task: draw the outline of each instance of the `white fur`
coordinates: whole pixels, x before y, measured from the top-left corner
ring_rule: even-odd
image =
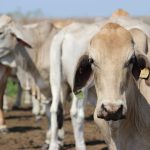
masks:
[[[58,103],[60,102],[61,84],[67,82],[71,88],[72,91],[73,89],[74,83],[73,83],[78,60],[85,52],[87,48],[89,42],[93,35],[99,30],[99,26],[95,25],[91,25],[74,23],[65,28],[56,35],[55,36],[52,41],[50,52],[50,81],[53,100],[52,98],[51,115],[51,141],[50,145],[49,150],[58,150],[58,134],[57,121],[57,117]],[[73,99],[72,106],[70,111],[75,137],[76,148],[79,150],[84,150],[86,149],[84,140],[83,131],[84,109],[84,100],[78,100],[76,96],[73,93]]]

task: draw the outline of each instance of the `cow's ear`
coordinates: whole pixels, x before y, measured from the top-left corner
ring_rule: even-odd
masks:
[[[141,53],[142,54],[143,54],[147,55],[149,51],[150,44],[148,36],[141,30],[136,28],[134,28],[130,30],[131,35],[132,35],[134,47],[135,51],[137,51]]]
[[[139,79],[144,79],[147,85],[150,86],[150,62],[147,56],[142,54],[137,53],[135,56],[133,63],[132,72],[133,75],[137,82]]]
[[[133,29],[131,29],[130,32],[132,36],[133,40],[135,54],[134,61],[133,65],[132,72],[136,80],[141,79],[145,79],[146,84],[149,85],[150,85],[150,58],[148,58],[149,48],[150,44],[149,46],[149,41],[150,41],[148,37],[142,30],[135,28]]]
[[[29,35],[29,32],[26,32],[24,28],[20,25],[13,22],[14,23],[11,23],[10,27],[10,31],[13,37],[14,36],[15,36],[17,40],[20,44],[29,48],[32,48],[31,43],[31,37],[33,37]]]
[[[74,81],[74,86],[73,91],[75,92],[85,86],[86,84],[89,80],[92,74],[92,69],[91,64],[92,66],[92,60],[88,58],[90,57],[88,55],[84,55],[79,59],[77,67],[75,74]]]

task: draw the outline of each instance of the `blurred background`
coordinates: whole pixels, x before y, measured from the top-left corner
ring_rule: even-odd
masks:
[[[150,1],[146,0],[10,0],[0,0],[0,6],[1,6],[0,10],[0,14],[8,14],[13,16],[16,18],[27,18],[25,17],[32,18],[52,18],[50,19],[63,18],[90,18],[102,16],[110,16],[112,12],[119,8],[125,9],[127,11],[132,15],[135,16],[145,17],[149,16],[150,12]]]

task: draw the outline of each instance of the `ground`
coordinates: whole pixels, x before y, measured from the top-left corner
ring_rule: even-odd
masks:
[[[47,127],[47,121],[46,117],[43,117],[41,121],[37,123],[36,124],[35,119],[31,112],[31,108],[30,110],[27,106],[25,108],[25,106],[19,110],[9,110],[11,111],[5,113],[6,121],[7,124],[10,132],[6,134],[0,134],[0,150],[41,150],[41,145],[43,144]],[[97,128],[93,121],[93,114],[94,108],[88,104],[87,103],[85,110],[85,137],[87,148],[87,150],[107,150],[107,149]],[[70,103],[68,103],[66,108],[65,123],[64,122],[65,135],[64,150],[75,150],[75,146],[74,141],[73,132],[69,113]]]

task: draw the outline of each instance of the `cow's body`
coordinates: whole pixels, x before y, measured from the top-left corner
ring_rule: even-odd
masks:
[[[99,26],[95,25],[89,25],[85,24],[73,23],[62,30],[56,35],[54,37],[52,41],[50,56],[50,80],[52,91],[53,101],[52,99],[51,114],[51,124],[52,122],[51,129],[52,132],[51,137],[51,141],[50,150],[57,149],[60,147],[57,143],[58,132],[57,129],[56,117],[57,107],[60,100],[59,97],[60,93],[64,93],[62,96],[62,101],[64,100],[67,93],[67,91],[68,87],[73,94],[73,103],[70,111],[73,125],[75,133],[76,145],[77,149],[83,150],[85,149],[85,145],[83,137],[83,130],[84,108],[84,98],[81,98],[81,100],[73,93],[75,73],[78,63],[77,61],[82,54],[84,53],[88,46],[89,41],[95,33],[99,30]],[[63,90],[61,87],[66,87],[66,91]],[[79,38],[81,40],[76,40]],[[76,107],[77,105],[78,109]]]
[[[17,75],[20,81],[22,88],[27,91],[31,90],[34,104],[33,105],[33,113],[36,115],[43,114],[44,112],[44,108],[46,104],[43,101],[47,100],[51,98],[51,94],[48,75],[49,77],[49,62],[48,64],[49,56],[49,48],[50,42],[48,42],[54,33],[56,28],[51,24],[47,21],[40,23],[35,24],[27,25],[23,27],[19,25],[18,25],[10,18],[6,16],[2,16],[1,19],[1,24],[2,29],[7,29],[4,31],[2,31],[2,35],[5,34],[5,39],[6,37],[5,41],[1,42],[0,51],[0,59],[1,63],[12,68],[16,67],[17,69]],[[41,102],[39,103],[41,100],[44,105],[39,106]],[[28,45],[29,43],[33,45],[32,49],[29,45]],[[28,40],[24,40],[26,35]],[[3,33],[7,30],[8,31],[7,33]],[[6,77],[8,75],[4,75],[6,79]],[[42,107],[41,109],[38,107]],[[13,38],[18,37],[15,39]],[[1,116],[3,119],[2,115]]]
[[[84,55],[89,57],[84,57],[88,59],[90,58],[89,62],[84,59],[79,59],[79,63],[82,64],[82,61],[86,62],[88,67],[89,72],[86,73],[91,74],[93,71],[94,77],[95,85],[97,96],[97,102],[95,111],[94,116],[95,121],[99,127],[104,138],[110,150],[146,150],[150,149],[150,143],[149,145],[150,135],[149,136],[150,128],[150,121],[149,117],[150,113],[150,107],[147,101],[143,95],[142,95],[138,86],[141,80],[139,76],[140,73],[143,68],[148,67],[149,69],[149,62],[145,52],[148,46],[145,42],[148,38],[143,32],[137,29],[134,29],[130,31],[127,30],[117,24],[113,23],[108,23],[91,39],[89,50]],[[141,43],[137,43],[140,36],[141,36]],[[136,56],[136,61],[129,61],[135,58]],[[137,36],[137,32],[139,37],[133,37]],[[79,77],[83,75],[80,73]]]

